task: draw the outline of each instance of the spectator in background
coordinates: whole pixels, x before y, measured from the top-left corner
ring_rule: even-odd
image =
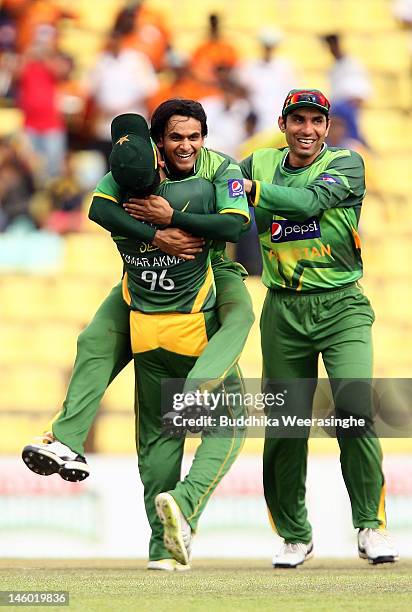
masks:
[[[333,111],[330,116],[331,122],[331,126],[326,141],[330,146],[354,149],[358,146],[365,148],[364,140],[360,134],[356,119],[356,109],[345,102],[339,102],[333,105]]]
[[[14,99],[15,95],[15,78],[19,63],[19,57],[16,52],[16,26],[15,21],[10,11],[6,7],[1,7],[0,10],[0,98],[4,101],[9,101]]]
[[[60,75],[60,65],[58,59],[58,53],[46,46],[38,45],[31,48],[25,58],[21,69],[18,87],[18,104],[24,114],[24,126],[25,132],[33,149],[43,161],[43,166],[41,170],[42,178],[46,179],[58,176],[63,168],[66,151],[66,129],[59,106],[58,93],[58,82]]]
[[[347,106],[351,112],[352,116],[351,124],[352,136],[356,138],[359,136],[359,111],[364,102],[372,95],[372,88],[369,76],[365,68],[360,61],[346,54],[343,50],[339,34],[333,33],[322,37],[335,60],[329,72],[330,86],[330,96],[334,107],[338,103]]]
[[[222,36],[220,30],[220,20],[217,14],[211,14],[209,17],[209,31],[207,40],[199,45],[194,51],[192,55],[191,66],[192,71],[199,79],[215,85],[219,79],[219,70],[223,69],[230,72],[239,63],[239,57],[235,47]]]
[[[170,47],[171,39],[170,33],[165,20],[162,14],[154,9],[147,7],[143,0],[133,0],[128,2],[126,6],[120,10],[116,18],[113,29],[122,35],[122,46],[126,48],[133,48],[145,54],[150,60],[156,71],[164,69],[166,62],[166,54]]]
[[[79,184],[73,165],[73,155],[67,154],[65,161],[64,173],[59,177],[50,183],[44,195],[49,207],[49,213],[44,224],[45,229],[61,234],[72,232],[80,231],[83,223],[82,203],[85,195]]]
[[[372,94],[372,88],[370,79],[366,70],[360,61],[346,54],[343,50],[339,34],[333,33],[322,37],[335,60],[329,73],[330,85],[330,95],[333,102],[346,102],[358,109]]]
[[[202,82],[193,75],[187,59],[182,53],[171,50],[169,51],[167,60],[169,71],[168,77],[160,86],[159,90],[150,99],[148,103],[149,115],[163,102],[171,98],[178,98],[198,100],[207,96],[219,93],[219,88]]]
[[[74,77],[75,65],[73,58],[69,55],[64,53],[59,53],[56,57],[56,63],[59,77],[58,84],[58,106],[63,116],[67,131],[68,145],[68,149],[72,150],[80,148],[83,143],[84,137],[87,133],[84,127],[86,104],[86,94],[85,89],[80,79]]]
[[[142,53],[131,48],[122,48],[122,36],[118,31],[114,31],[110,34],[105,50],[99,56],[85,83],[94,106],[93,136],[94,140],[93,146],[108,158],[112,148],[110,126],[113,117],[119,114],[131,112],[140,114],[147,118],[148,114],[147,101],[158,90],[158,80],[150,60]]]
[[[410,33],[409,50],[411,58],[411,73],[412,71],[412,0],[395,0],[393,7],[393,14],[398,21],[404,29],[409,31]]]
[[[395,0],[393,4],[393,13],[396,19],[407,29],[412,30],[412,0]]]
[[[247,93],[245,89],[234,80],[226,77],[221,81],[221,93],[217,95],[204,98],[200,101],[208,117],[209,127],[207,142],[208,148],[224,152],[232,157],[236,157],[240,145],[247,136],[245,122],[250,113],[251,109],[250,104],[247,99]]]
[[[17,38],[18,48],[20,52],[24,52],[33,45],[42,44],[46,44],[51,47],[57,48],[58,26],[62,19],[75,19],[76,15],[71,11],[64,9],[56,2],[52,0],[3,0],[3,4],[10,12],[16,20],[17,26]]]
[[[352,106],[345,103],[338,103],[331,108],[329,131],[326,141],[330,147],[334,147],[354,150],[362,156],[365,164],[365,180],[368,193],[372,193],[376,196],[380,196],[379,185],[373,154],[367,146],[358,131],[355,119],[355,112]]]
[[[291,62],[284,58],[276,56],[279,44],[284,36],[279,30],[265,28],[260,31],[258,38],[260,45],[260,58],[243,62],[236,71],[238,80],[249,90],[251,103],[258,116],[257,131],[266,130],[274,125],[273,117],[280,115],[284,99],[287,93],[296,85],[297,79],[294,68]]]
[[[0,231],[4,231],[18,225],[33,229],[35,226],[30,210],[31,198],[34,192],[34,180],[31,168],[26,161],[9,142],[3,139],[0,143]]]

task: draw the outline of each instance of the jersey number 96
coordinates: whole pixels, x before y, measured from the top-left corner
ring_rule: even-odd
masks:
[[[158,288],[168,291],[174,289],[175,285],[174,281],[170,278],[166,278],[167,270],[163,270],[158,276],[157,272],[149,270],[142,271],[141,277],[143,281],[150,284],[150,290],[154,291]]]

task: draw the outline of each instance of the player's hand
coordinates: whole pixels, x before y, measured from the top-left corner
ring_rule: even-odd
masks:
[[[193,260],[198,253],[200,253],[205,242],[203,238],[195,237],[178,228],[167,228],[165,229],[156,231],[152,244],[156,246],[164,252],[170,255],[174,255],[186,260]]]
[[[128,213],[134,218],[141,221],[147,221],[159,225],[170,225],[172,218],[173,210],[168,201],[163,197],[156,195],[152,195],[147,198],[142,199],[134,198],[130,198],[128,202],[124,203],[123,206]]]
[[[243,179],[244,189],[245,189],[245,193],[248,194],[250,193],[252,186],[252,180],[247,179]]]

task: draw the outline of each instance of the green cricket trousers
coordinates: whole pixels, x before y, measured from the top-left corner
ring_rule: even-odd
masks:
[[[138,452],[139,470],[144,487],[145,508],[152,531],[149,549],[149,559],[154,560],[169,558],[170,554],[165,548],[163,542],[163,527],[155,511],[155,498],[158,493],[168,491],[174,498],[193,531],[196,531],[199,518],[213,491],[232,465],[242,448],[246,431],[235,424],[229,427],[219,427],[218,419],[221,414],[237,417],[245,414],[243,405],[221,406],[211,413],[216,420],[216,426],[205,430],[187,476],[181,481],[181,465],[183,456],[184,438],[167,438],[162,430],[162,415],[174,406],[162,406],[162,379],[184,379],[194,366],[197,358],[204,350],[208,341],[219,328],[215,311],[192,314],[146,314],[136,311],[130,313],[131,342],[134,355],[137,387],[136,422],[136,444]],[[236,364],[226,376],[224,387],[238,393],[242,391],[242,381]]]
[[[374,314],[368,299],[356,284],[341,289],[309,294],[300,294],[284,290],[268,290],[261,317],[261,333],[264,387],[279,379],[318,379],[318,358],[321,353],[332,386],[335,402],[336,416],[363,415],[371,422],[369,396],[353,394],[350,407],[339,405],[336,393],[339,379],[372,379],[372,349],[371,330]],[[280,536],[290,543],[310,543],[312,536],[311,526],[308,521],[305,501],[308,442],[306,434],[300,438],[276,437],[267,429],[265,440],[263,463],[264,492],[273,526]],[[342,473],[351,503],[354,528],[377,528],[385,526],[384,492],[384,479],[381,466],[382,454],[379,440],[375,437],[371,426],[372,435],[347,437],[337,430]],[[300,414],[311,415],[315,385],[306,380],[288,401],[293,411],[298,407]],[[328,488],[325,482],[325,503],[328,495]]]
[[[77,344],[77,353],[72,375],[62,409],[55,418],[51,425],[54,436],[79,454],[84,454],[84,444],[97,413],[102,398],[107,387],[117,375],[132,359],[130,343],[129,309],[122,297],[121,282],[113,289],[97,311],[93,319],[79,336]],[[194,362],[193,369],[189,372],[185,386],[185,391],[193,391],[201,380],[222,379],[239,358],[254,320],[251,298],[242,280],[246,273],[240,264],[225,259],[218,263],[213,263],[217,297],[216,306],[220,327],[210,340],[200,357]]]

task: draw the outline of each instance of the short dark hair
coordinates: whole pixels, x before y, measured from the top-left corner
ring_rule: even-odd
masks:
[[[161,103],[155,110],[151,118],[150,134],[155,143],[158,143],[163,136],[169,119],[174,115],[179,115],[193,118],[199,121],[201,125],[201,136],[206,137],[208,132],[206,114],[201,104],[195,100],[174,98]]]

